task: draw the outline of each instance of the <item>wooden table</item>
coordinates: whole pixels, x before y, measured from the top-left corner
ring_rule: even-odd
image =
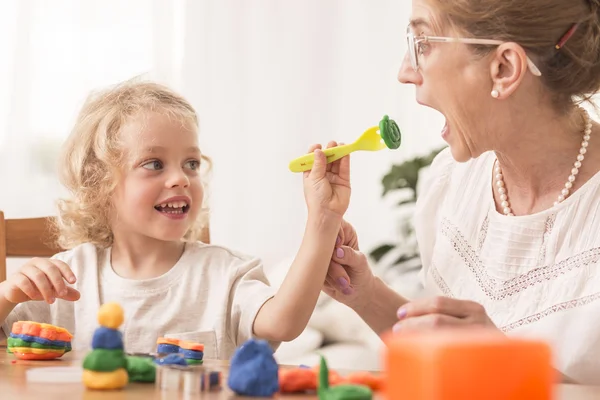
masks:
[[[0,347],[0,400],[37,400],[56,399],[65,400],[84,399],[88,400],[103,399],[125,400],[178,399],[232,400],[237,399],[251,399],[247,397],[237,397],[227,388],[220,392],[203,394],[193,397],[189,397],[173,392],[162,392],[156,389],[154,384],[144,384],[130,383],[125,389],[118,391],[94,391],[88,390],[80,383],[50,384],[30,383],[26,382],[26,369],[47,366],[81,366],[81,357],[75,353],[69,353],[59,360],[47,361],[26,361],[16,360],[12,355],[7,353],[5,348]],[[557,399],[572,400],[595,400],[600,399],[600,387],[565,385],[557,385]],[[228,362],[205,360],[205,366],[221,369],[226,375],[228,368]],[[313,395],[292,395],[288,396],[278,396],[279,399],[308,400],[318,399]],[[373,399],[380,400],[385,399],[382,395],[376,395]],[[337,371],[343,374],[348,371]]]

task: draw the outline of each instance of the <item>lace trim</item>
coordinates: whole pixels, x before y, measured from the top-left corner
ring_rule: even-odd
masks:
[[[444,296],[448,297],[453,298],[454,296],[444,280],[439,273],[439,272],[435,264],[436,263],[432,263],[429,270],[432,278],[438,287],[444,295]]]
[[[577,299],[557,304],[542,311],[509,324],[500,328],[504,333],[515,329],[538,321],[555,313],[584,306],[600,299],[600,293],[597,293]]]
[[[553,214],[546,219],[545,224],[545,229],[542,240],[542,244],[539,252],[537,261],[537,265],[542,265],[545,261],[547,245],[549,238],[553,228],[555,219],[555,215]]]
[[[482,224],[478,237],[477,248],[477,249],[478,254],[481,250],[487,236],[489,223],[489,214],[486,214],[486,216]]]
[[[583,267],[597,262],[600,258],[600,248],[593,248],[576,255],[568,258],[558,263],[545,266],[533,269],[526,273],[505,281],[498,280],[489,276],[483,264],[481,259],[458,229],[448,219],[444,218],[441,221],[441,226],[442,234],[447,238],[454,249],[474,275],[477,282],[487,296],[492,299],[497,300],[501,300],[514,295],[526,289],[542,282],[552,280],[574,269]]]

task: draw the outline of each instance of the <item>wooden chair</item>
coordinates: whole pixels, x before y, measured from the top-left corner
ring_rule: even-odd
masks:
[[[22,219],[5,219],[3,211],[0,211],[0,282],[6,280],[6,261],[7,257],[49,257],[63,250],[53,243],[50,228],[52,221],[52,217],[46,217]]]
[[[53,217],[46,217],[23,219],[5,219],[3,211],[0,211],[0,283],[6,279],[6,272],[7,257],[49,257],[63,250],[52,240],[50,228]],[[208,225],[201,234],[201,241],[205,243],[210,243],[210,234]]]

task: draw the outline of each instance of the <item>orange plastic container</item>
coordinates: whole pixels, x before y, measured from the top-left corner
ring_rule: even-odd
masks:
[[[546,400],[554,398],[553,393],[557,375],[552,366],[552,356],[550,347],[544,342],[522,339],[508,338],[495,332],[483,331],[448,330],[428,333],[389,335],[385,338],[387,346],[384,355],[386,374],[385,391],[387,400]]]

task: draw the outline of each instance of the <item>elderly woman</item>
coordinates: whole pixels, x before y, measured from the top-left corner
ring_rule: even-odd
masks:
[[[510,335],[546,339],[556,348],[556,368],[579,383],[600,383],[600,136],[600,128],[578,104],[590,98],[600,87],[600,5],[598,0],[413,0],[412,17],[407,31],[408,51],[399,72],[398,81],[416,86],[417,103],[439,110],[447,119],[441,134],[450,147],[437,156],[430,169],[431,179],[419,196],[415,224],[423,265],[422,280],[431,297],[411,302],[374,277],[358,247],[352,227],[345,224],[341,242],[335,249],[324,291],[355,310],[376,333],[391,329],[399,333],[450,326],[488,326]]]

